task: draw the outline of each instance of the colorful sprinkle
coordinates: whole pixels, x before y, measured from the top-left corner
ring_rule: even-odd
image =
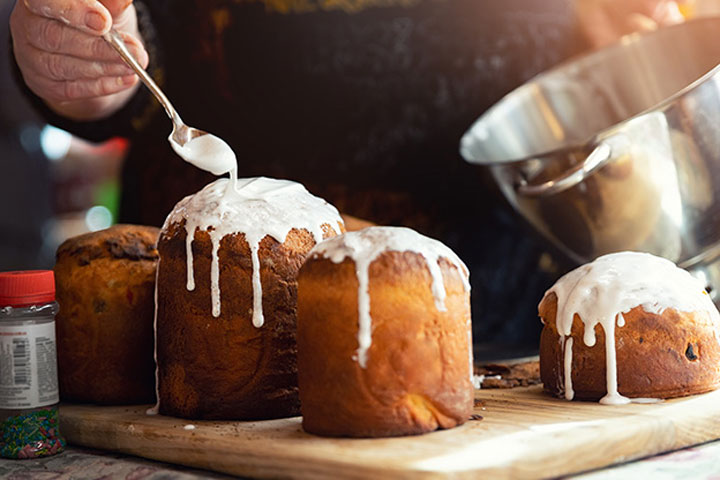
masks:
[[[60,434],[58,426],[58,411],[56,406],[50,408],[29,412],[10,417],[0,423],[0,456],[5,458],[20,459],[36,458],[53,455],[62,451],[66,444],[65,439]]]

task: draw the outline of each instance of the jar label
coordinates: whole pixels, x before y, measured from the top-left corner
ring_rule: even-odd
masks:
[[[25,409],[51,405],[59,401],[58,388],[55,333],[55,322],[18,326],[0,326],[0,409]]]

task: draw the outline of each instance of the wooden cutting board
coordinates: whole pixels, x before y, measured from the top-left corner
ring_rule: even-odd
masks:
[[[499,478],[530,479],[562,475],[606,466],[720,438],[720,391],[653,404],[633,404],[621,406],[605,406],[588,402],[567,402],[543,394],[540,385],[509,390],[477,390],[475,412],[484,419],[470,421],[460,428],[412,437],[381,439],[337,439],[316,437],[302,432],[300,418],[253,422],[194,422],[163,416],[147,416],[145,406],[109,407],[61,405],[61,427],[68,440],[73,444],[121,452],[173,463],[251,477],[318,478]],[[195,429],[184,429],[191,422]]]

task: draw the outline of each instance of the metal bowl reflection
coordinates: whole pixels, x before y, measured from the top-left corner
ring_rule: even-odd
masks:
[[[627,36],[618,44],[572,60],[542,74],[509,94],[477,120],[461,140],[461,153],[468,162],[488,167],[511,204],[541,233],[576,262],[587,262],[602,254],[624,250],[646,251],[672,259],[720,289],[720,132],[720,42],[716,41],[720,29],[720,18],[706,18],[662,29],[651,34]]]

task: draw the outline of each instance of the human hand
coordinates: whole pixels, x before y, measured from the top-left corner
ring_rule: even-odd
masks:
[[[656,29],[660,26],[683,22],[684,18],[678,6],[679,2],[667,0],[577,0],[576,5],[580,26],[593,47],[601,47],[613,43],[618,40],[624,35],[640,31],[648,31]]]
[[[115,51],[102,37],[112,27],[120,32],[130,51],[145,68],[149,60],[138,31],[136,11],[130,0],[18,0],[11,15],[10,26],[15,57],[24,80],[29,88],[57,113],[76,120],[93,120],[105,117],[120,109],[129,99],[137,88],[138,78]]]

